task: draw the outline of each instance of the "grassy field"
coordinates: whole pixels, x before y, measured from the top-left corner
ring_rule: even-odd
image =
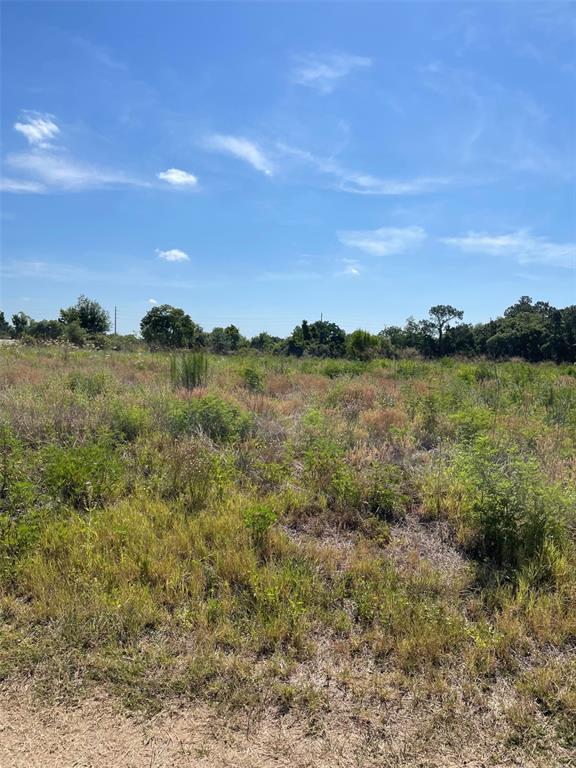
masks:
[[[432,762],[446,743],[476,745],[496,765],[569,765],[576,751],[576,379],[574,365],[401,360],[368,363],[256,357],[209,358],[208,372],[198,371],[201,385],[189,390],[190,373],[167,355],[14,348],[0,349],[0,677],[8,687],[31,686],[38,701],[81,701],[103,690],[130,711],[159,712],[174,703],[208,704],[231,717],[292,717],[313,734],[340,727],[362,737],[366,755],[411,742]]]

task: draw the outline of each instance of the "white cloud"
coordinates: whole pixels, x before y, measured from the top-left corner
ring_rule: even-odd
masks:
[[[510,257],[522,264],[535,263],[540,263],[569,268],[576,268],[576,243],[554,243],[544,237],[532,235],[529,229],[522,229],[511,233],[494,235],[480,232],[470,231],[464,236],[442,238],[441,242],[459,249],[464,252]]]
[[[229,135],[213,134],[205,139],[204,146],[208,149],[229,154],[248,163],[257,170],[269,176],[273,175],[274,169],[273,164],[265,155],[261,149],[257,144],[245,138],[236,136]]]
[[[10,167],[35,177],[29,182],[17,181],[21,183],[41,183],[47,188],[68,191],[77,191],[83,189],[122,185],[143,186],[150,186],[147,182],[131,177],[122,172],[84,164],[70,157],[63,152],[49,152],[41,150],[9,155],[6,160],[6,164]],[[27,191],[39,191],[33,189]]]
[[[294,58],[294,63],[291,73],[291,78],[294,83],[313,88],[325,94],[332,92],[340,80],[356,70],[369,68],[372,64],[371,58],[343,53],[332,53],[330,54],[313,54],[301,55]]]
[[[86,189],[113,187],[124,185],[150,187],[151,183],[132,176],[124,172],[84,163],[70,156],[64,147],[51,145],[50,140],[61,132],[51,115],[32,112],[26,112],[19,122],[14,123],[14,129],[25,136],[32,147],[28,151],[10,154],[5,160],[6,166],[23,174],[25,178],[4,178],[1,183],[1,187],[5,192],[26,193],[44,193],[52,191],[80,191]]]
[[[50,140],[59,134],[60,130],[51,114],[26,111],[23,115],[13,126],[16,131],[24,135],[31,145],[39,147],[46,147],[50,146]]]
[[[150,298],[149,300],[148,298],[148,303],[152,305],[157,305],[158,303],[156,299],[152,298]]]
[[[349,277],[356,277],[360,276],[361,272],[361,267],[360,263],[356,260],[352,259],[342,259],[342,263],[344,264],[344,268],[336,273],[336,276]]]
[[[159,258],[168,262],[173,262],[188,261],[189,257],[187,253],[179,249],[161,250],[157,249],[156,252]]]
[[[430,192],[453,183],[453,178],[424,176],[407,179],[388,179],[346,169],[333,159],[319,157],[307,151],[279,142],[278,147],[280,152],[311,167],[318,172],[335,178],[338,189],[356,194],[394,196],[417,194]]]
[[[183,170],[175,168],[171,168],[157,174],[157,178],[177,187],[193,187],[197,185],[198,181],[197,177]]]
[[[5,177],[0,179],[0,191],[16,193],[42,193],[46,191],[46,187],[39,182],[21,179],[14,179]]]
[[[347,246],[359,249],[372,255],[381,256],[388,256],[403,253],[418,248],[428,235],[421,227],[413,226],[402,228],[391,228],[385,227],[374,230],[359,230],[341,231],[336,234],[341,243]]]

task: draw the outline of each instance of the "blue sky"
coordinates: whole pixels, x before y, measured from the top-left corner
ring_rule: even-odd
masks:
[[[2,2],[2,309],[8,314],[21,310],[36,318],[53,317],[83,292],[118,312],[120,332],[137,331],[140,318],[156,302],[184,307],[206,329],[235,322],[248,336],[263,330],[285,335],[302,319],[329,318],[349,330],[362,326],[374,331],[412,315],[422,318],[433,303],[450,303],[465,310],[465,321],[494,317],[523,293],[562,306],[576,302],[576,215],[574,185],[576,170],[576,6],[559,3],[330,3]]]

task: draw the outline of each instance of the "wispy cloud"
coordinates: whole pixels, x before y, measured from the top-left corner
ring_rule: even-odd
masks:
[[[566,179],[573,178],[576,173],[572,131],[566,132],[562,126],[562,121],[553,121],[540,102],[524,90],[506,87],[499,81],[473,71],[452,67],[435,60],[418,70],[425,86],[433,92],[443,115],[450,114],[450,120],[444,123],[439,136],[438,152],[469,167],[481,167],[484,173],[535,173]]]
[[[6,163],[9,167],[32,176],[30,181],[17,180],[17,184],[32,185],[28,190],[24,189],[11,191],[29,191],[33,192],[53,190],[70,191],[121,185],[144,186],[149,186],[148,182],[132,177],[122,172],[85,164],[70,157],[64,152],[31,151],[7,156]],[[44,189],[37,189],[40,185]]]
[[[357,260],[345,258],[341,260],[342,264],[344,265],[342,269],[336,272],[335,275],[339,277],[349,277],[354,278],[360,276],[362,269],[360,264]]]
[[[372,195],[395,196],[419,194],[431,192],[450,185],[454,183],[454,179],[449,177],[420,176],[409,179],[399,179],[383,178],[365,173],[347,169],[335,160],[331,158],[323,158],[293,146],[278,142],[278,150],[283,154],[307,165],[319,173],[332,177],[335,181],[338,188],[344,191],[357,194]]]
[[[20,179],[14,179],[7,177],[0,178],[0,191],[15,193],[28,193],[40,194],[46,191],[46,187],[42,184],[36,181],[32,181]]]
[[[54,118],[51,114],[26,111],[22,115],[18,121],[14,123],[14,129],[25,137],[30,145],[43,148],[50,146],[50,140],[57,136],[60,132],[58,125],[54,122]]]
[[[96,44],[82,37],[76,36],[71,39],[72,44],[84,52],[89,57],[97,63],[111,70],[118,71],[126,71],[127,67],[125,63],[117,59],[112,55],[107,47]]]
[[[293,83],[313,88],[324,94],[331,93],[341,80],[356,70],[369,68],[372,64],[372,60],[366,57],[339,52],[327,54],[309,54],[294,56],[293,65],[290,76]]]
[[[101,270],[65,263],[41,260],[4,259],[0,264],[0,275],[3,279],[22,278],[44,282],[68,283],[75,284],[81,288],[88,284],[109,284],[114,286],[123,285],[131,287],[137,286],[153,288],[184,289],[192,289],[201,287],[210,288],[221,287],[226,279],[220,275],[212,280],[183,280],[180,276],[176,279],[172,278],[166,279],[159,278],[158,274],[144,270],[139,266],[134,268],[107,270]],[[123,256],[118,255],[118,264],[126,260]],[[92,256],[89,261],[95,263],[99,260]]]
[[[545,237],[532,235],[528,228],[505,234],[493,234],[471,231],[464,236],[442,238],[441,242],[467,253],[475,253],[506,257],[512,258],[521,264],[538,263],[568,268],[576,268],[576,243],[571,242],[563,243],[552,242]]]
[[[156,305],[158,304],[157,300],[153,298],[149,298],[148,301],[149,304],[152,305]]]
[[[171,168],[157,174],[157,178],[174,186],[181,187],[195,187],[198,183],[197,177],[183,170],[175,168]]]
[[[421,227],[413,226],[412,227],[396,228],[385,227],[373,230],[361,230],[341,231],[337,233],[338,238],[342,244],[361,250],[371,255],[380,256],[387,256],[399,254],[418,248],[427,237],[426,232]]]
[[[151,183],[121,171],[88,164],[71,157],[64,147],[54,145],[49,141],[62,133],[53,115],[29,112],[19,122],[14,123],[14,129],[26,137],[31,147],[28,151],[9,154],[5,160],[6,166],[24,175],[25,178],[5,178],[0,181],[1,188],[6,192],[25,193],[46,193],[52,191],[77,191],[88,189],[123,186],[124,185],[150,187]]]
[[[268,158],[260,147],[254,142],[239,136],[217,134],[213,134],[205,139],[203,143],[206,148],[210,150],[231,155],[247,163],[257,170],[268,176],[273,175],[274,169],[274,165]]]
[[[179,249],[175,249],[163,250],[157,249],[156,252],[159,259],[169,262],[175,262],[188,261],[189,257],[187,253]]]

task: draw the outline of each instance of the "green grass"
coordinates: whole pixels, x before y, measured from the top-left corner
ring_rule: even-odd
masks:
[[[0,676],[9,682],[31,677],[39,691],[79,692],[96,685],[117,693],[129,706],[158,708],[175,697],[205,698],[238,707],[316,710],[330,706],[328,694],[305,670],[328,665],[351,700],[364,698],[370,675],[394,673],[400,684],[425,697],[457,677],[461,691],[485,691],[499,679],[506,679],[518,698],[508,714],[513,743],[531,743],[530,712],[545,720],[559,743],[573,745],[574,647],[576,640],[576,378],[554,365],[416,360],[355,363],[257,357],[211,358],[200,388],[173,387],[174,367],[168,355],[7,348],[0,353]],[[339,672],[346,665],[367,669],[364,689]]]

